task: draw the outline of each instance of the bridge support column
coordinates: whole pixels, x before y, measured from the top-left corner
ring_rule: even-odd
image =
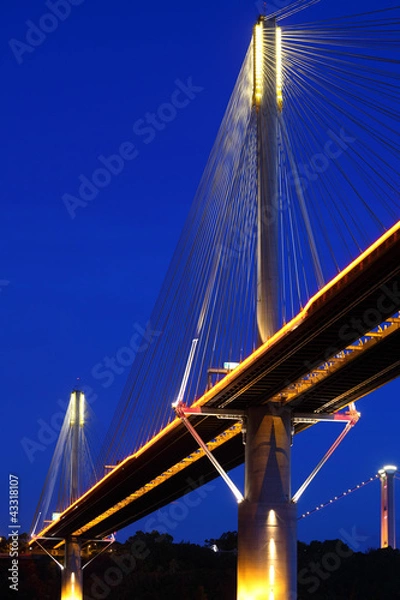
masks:
[[[61,600],[83,600],[83,586],[82,579],[81,556],[81,542],[76,538],[72,537],[65,541],[65,559],[64,568],[62,572],[61,585]]]
[[[394,549],[396,548],[395,517],[394,486],[394,477],[397,470],[397,466],[389,465],[378,471],[381,481],[381,548],[386,548],[390,546]]]
[[[297,526],[296,505],[291,502],[290,467],[291,443],[291,412],[287,409],[277,409],[273,406],[253,407],[248,409],[245,458],[245,499],[239,506],[238,541],[238,571],[237,600],[295,600],[297,583],[296,577],[297,567]]]

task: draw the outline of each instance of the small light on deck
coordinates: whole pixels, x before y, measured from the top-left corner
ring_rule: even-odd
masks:
[[[239,366],[240,363],[236,362],[224,362],[223,367],[224,369],[228,370],[232,370]]]

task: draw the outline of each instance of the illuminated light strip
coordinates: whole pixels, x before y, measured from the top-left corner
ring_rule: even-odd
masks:
[[[263,49],[264,41],[264,25],[262,20],[255,25],[254,30],[253,42],[254,44],[254,102],[255,106],[259,107],[261,103],[263,94],[263,87],[264,47]]]
[[[397,325],[393,328],[394,323],[392,323],[384,330],[386,335],[382,336],[378,340],[377,338],[373,338],[367,342],[362,345],[363,347],[356,346],[357,349],[364,350],[369,349],[373,345],[380,342],[380,341],[393,333],[399,329],[399,326]],[[341,396],[326,403],[318,408],[318,412],[324,411],[339,400]],[[368,392],[365,392],[356,399],[358,400]],[[352,359],[355,355],[355,352],[351,357]],[[368,335],[370,334],[365,334]]]
[[[283,103],[282,88],[282,31],[280,27],[276,27],[276,93],[277,107],[280,113],[282,110]]]
[[[304,377],[299,378],[270,399],[272,401],[283,401],[288,404],[294,399],[306,391],[318,384],[338,370],[344,365],[360,355],[358,351],[364,351],[375,345],[400,328],[400,324],[392,321],[387,321],[387,327],[376,335],[373,335],[374,332],[369,332],[360,337],[360,338],[344,349],[339,354],[328,359],[319,365]],[[335,398],[333,401],[324,405],[318,409],[319,412],[325,410],[328,405],[337,401]],[[365,337],[372,337],[366,342],[361,341]],[[355,345],[357,341],[359,345]]]
[[[275,569],[274,565],[270,565],[269,570],[269,581],[272,586],[275,584]]]
[[[72,392],[70,398],[71,412],[70,425],[74,425],[77,417],[77,396],[76,392]]]
[[[308,311],[312,304],[330,289],[340,280],[343,278],[352,270],[394,234],[400,230],[400,220],[395,225],[379,238],[361,254],[349,264],[346,268],[333,278],[310,299],[303,310]]]
[[[319,505],[313,509],[302,514],[297,520],[301,520],[314,513],[323,509],[353,492],[357,490],[362,488],[373,481],[379,478],[379,474],[377,474],[362,482],[354,487],[349,489],[341,494],[331,499],[330,500]]]
[[[303,309],[290,321],[285,325],[260,347],[240,363],[238,367],[229,373],[212,388],[190,406],[194,407],[202,406],[214,398],[215,395],[221,391],[237,378],[242,371],[244,371],[254,363],[262,355],[288,333],[294,330],[304,321],[313,305],[317,301],[336,284],[353,270],[374,251],[394,234],[400,231],[400,220],[397,223],[370,246],[337,275],[333,278],[322,288],[312,296]]]
[[[176,474],[206,455],[205,450],[199,449],[194,452],[160,475],[134,492],[118,503],[76,531],[72,535],[77,536],[81,535],[93,527],[100,522],[111,516],[138,498],[144,495],[151,490],[157,487],[169,479]],[[220,446],[240,433],[242,429],[242,423],[237,423],[206,444],[207,448],[211,451]]]
[[[270,538],[268,545],[269,558],[273,560],[277,559],[276,558],[276,544],[274,538]]]
[[[392,236],[400,230],[400,220],[395,225],[379,238],[360,255],[355,259],[342,271],[331,280],[313,296],[309,300],[304,308],[290,321],[278,331],[268,340],[222,379],[212,388],[196,401],[192,405],[192,407],[205,405],[208,402],[213,399],[216,394],[222,391],[244,371],[254,363],[262,355],[288,333],[297,328],[306,318],[310,309],[316,301],[347,275],[381,245]],[[181,423],[180,419],[176,418],[161,430],[149,441],[133,454],[127,457],[112,471],[107,474],[64,511],[60,516],[61,519],[66,516],[83,500],[88,496],[108,478],[112,476],[117,470],[122,468],[129,462],[134,460],[152,446],[161,438],[170,431],[178,427]],[[44,537],[44,534],[51,529],[52,525],[51,523],[34,537]]]
[[[377,472],[380,474],[385,472],[386,476],[388,471],[390,475],[391,473],[389,472],[397,472],[398,469],[397,466],[393,465],[385,465],[385,466]]]
[[[80,394],[79,413],[79,422],[80,426],[83,426],[85,422],[85,397],[83,393]]]
[[[57,522],[66,517],[71,512],[87,497],[92,494],[94,490],[100,486],[116,472],[120,469],[124,469],[127,464],[134,461],[139,456],[152,446],[169,431],[175,429],[180,424],[180,420],[176,418],[145,444],[135,453],[127,457],[116,466],[113,470],[108,473],[74,502],[63,512],[61,513]],[[31,539],[41,538],[51,529],[52,525],[51,523],[35,536]]]

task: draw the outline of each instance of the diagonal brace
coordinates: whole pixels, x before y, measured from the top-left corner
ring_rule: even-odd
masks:
[[[97,554],[85,563],[82,567],[82,571],[92,562],[107,550],[115,541],[115,537],[113,535],[111,540],[108,539],[104,540],[96,540],[95,539],[96,543],[103,542],[108,544],[100,550]]]
[[[40,548],[59,566],[61,570],[64,570],[64,566],[37,540],[42,539],[51,539],[53,540],[58,539],[62,539],[60,538],[36,538],[30,543],[37,543]]]
[[[176,414],[180,419],[199,446],[204,452],[230,489],[234,495],[238,503],[242,502],[245,499],[240,491],[217,460],[210,451],[206,444],[189,421],[185,414],[188,409],[179,403],[173,406]],[[232,416],[232,411],[229,412]]]
[[[292,499],[293,502],[297,502],[311,482],[340,444],[352,428],[358,421],[360,417],[360,413],[356,409],[354,403],[351,403],[349,412],[343,413],[337,413],[333,415],[329,414],[310,414],[298,415],[292,420],[295,422],[310,422],[325,421],[330,422],[334,421],[339,422],[345,422],[346,426],[320,461],[294,495]]]

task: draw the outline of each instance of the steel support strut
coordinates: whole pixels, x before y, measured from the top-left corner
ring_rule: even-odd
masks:
[[[300,496],[360,417],[353,402],[347,412],[331,414],[323,413],[292,413],[290,408],[270,401],[267,405],[249,408],[247,411],[209,407],[187,407],[182,403],[174,404],[175,412],[222,476],[239,501],[238,553],[238,600],[291,600],[296,598],[297,542],[297,521],[296,502]],[[188,419],[189,415],[204,416],[246,421],[245,476],[245,494],[244,499],[225,471],[212,454]],[[347,425],[292,499],[291,495],[291,470],[290,461],[293,425],[297,423],[313,424],[317,422],[337,422]]]
[[[211,452],[201,437],[186,417],[186,414],[201,414],[201,411],[197,411],[192,409],[188,409],[183,405],[175,403],[174,408],[176,415],[180,418],[182,422],[208,458],[234,495],[238,503],[243,502],[243,495]],[[218,411],[219,416],[224,412],[228,413],[228,411]],[[232,418],[231,411],[228,418]],[[214,414],[213,412],[208,414]]]
[[[360,413],[356,410],[355,403],[351,403],[349,411],[344,413],[324,414],[306,414],[298,413],[293,419],[293,423],[306,423],[329,422],[346,423],[346,426],[304,482],[293,496],[293,502],[298,502],[301,496],[312,481],[328,460],[333,454],[344,439],[351,430],[357,423],[360,417]]]
[[[286,408],[276,410],[274,405],[269,404],[265,406],[250,408],[247,412],[247,432],[245,452],[245,500],[239,505],[238,534],[238,577],[237,600],[288,600],[296,598],[297,543],[297,523],[296,506],[291,500],[290,470],[291,438],[291,411]]]

